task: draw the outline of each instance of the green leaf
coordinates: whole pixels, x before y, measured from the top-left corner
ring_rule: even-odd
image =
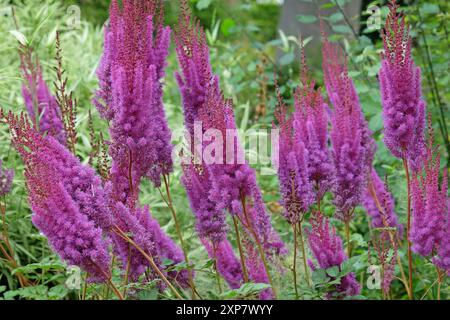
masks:
[[[10,30],[9,32],[18,40],[20,44],[24,45],[24,46],[28,44],[28,41],[25,35],[19,31],[15,30]]]
[[[439,6],[435,4],[431,3],[424,3],[419,10],[423,13],[426,14],[438,14],[440,11]]]
[[[317,285],[322,284],[328,282],[329,279],[324,269],[318,269],[313,272],[312,277],[313,283]]]
[[[332,267],[331,267],[327,269],[326,268],[326,273],[331,277],[338,277],[339,273],[340,273],[339,268],[338,266],[334,266]]]
[[[235,27],[236,25],[235,21],[233,19],[227,18],[222,22],[220,29],[223,35],[228,36],[230,33],[231,29]]]
[[[213,0],[199,0],[197,3],[196,8],[199,10],[203,10],[208,8],[211,4]]]
[[[336,12],[332,14],[328,17],[328,21],[332,22],[330,23],[335,23],[344,19],[344,17],[342,13],[340,12]]]
[[[284,66],[284,65],[288,65],[292,63],[295,59],[295,54],[293,52],[289,52],[289,53],[283,55],[280,59],[280,64]]]
[[[299,22],[307,24],[313,23],[317,21],[317,17],[313,15],[303,15],[299,14],[301,15],[297,15],[297,17],[296,17]]]
[[[343,33],[343,34],[347,33],[351,33],[352,32],[351,28],[347,25],[333,25],[332,28],[333,31],[339,33]]]

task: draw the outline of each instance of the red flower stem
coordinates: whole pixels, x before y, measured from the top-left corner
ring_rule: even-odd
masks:
[[[403,158],[403,164],[406,176],[407,186],[407,249],[409,273],[409,277],[410,299],[414,299],[413,281],[412,276],[412,260],[411,243],[410,239],[411,219],[411,190],[410,175],[409,170],[408,163],[406,158]]]
[[[232,215],[233,222],[235,230],[236,238],[236,240],[238,247],[240,258],[241,266],[243,274],[244,279],[244,283],[247,283],[249,280],[245,262],[245,260],[242,246],[241,241],[238,224],[237,217],[234,215]]]

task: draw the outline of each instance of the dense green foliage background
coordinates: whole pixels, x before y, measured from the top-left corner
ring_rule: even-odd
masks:
[[[78,156],[87,163],[91,147],[88,126],[88,109],[94,114],[94,132],[107,134],[107,124],[100,119],[91,102],[92,93],[96,88],[96,69],[102,50],[103,35],[102,26],[107,18],[108,0],[59,1],[55,0],[35,1],[28,0],[14,1],[0,0],[0,106],[6,110],[23,111],[24,105],[21,93],[21,79],[19,70],[18,41],[26,41],[33,46],[42,63],[45,78],[50,84],[55,79],[54,64],[56,30],[61,30],[63,55],[70,88],[79,102],[77,125],[78,137]],[[193,0],[190,4],[206,29],[214,71],[220,75],[225,96],[234,99],[238,127],[245,129],[271,126],[275,102],[274,85],[274,69],[278,76],[282,94],[288,99],[292,99],[291,92],[298,83],[298,39],[289,37],[277,29],[281,9],[277,1],[243,0],[239,1]],[[21,268],[14,270],[0,254],[0,298],[53,299],[78,298],[80,291],[67,289],[64,284],[68,276],[65,266],[49,248],[45,238],[32,226],[22,172],[23,166],[9,142],[9,133],[6,126],[0,126],[0,156],[6,167],[14,168],[16,173],[13,192],[6,198],[6,219],[11,243]],[[424,93],[433,121],[437,141],[441,146],[443,167],[449,165],[448,142],[450,138],[445,130],[450,124],[448,108],[449,94],[449,70],[448,1],[416,1],[405,7],[414,41],[414,55],[416,63],[422,67]],[[406,187],[401,162],[391,156],[382,143],[382,121],[379,88],[377,78],[381,45],[377,31],[369,32],[363,24],[368,15],[363,15],[362,31],[357,37],[353,36],[342,15],[335,14],[323,18],[334,27],[333,40],[340,41],[350,56],[350,71],[355,81],[363,109],[379,144],[375,165],[381,176],[386,177],[396,201],[396,212],[404,224],[406,217]],[[188,245],[190,256],[197,269],[196,283],[204,298],[219,298],[219,293],[211,284],[215,282],[211,264],[194,231],[194,221],[185,193],[179,181],[180,171],[177,167],[171,181],[172,193]],[[351,226],[355,257],[353,267],[364,288],[361,298],[377,299],[381,297],[380,290],[368,290],[366,284],[370,235],[366,215],[362,208],[358,208]],[[286,242],[292,245],[293,241],[290,227],[282,220],[278,192],[277,176],[259,176],[259,182],[276,228]],[[183,124],[179,94],[173,74],[178,65],[172,48],[167,73],[164,100],[171,130],[180,129]],[[414,255],[416,297],[428,299],[436,298],[435,271],[432,264]],[[148,184],[143,185],[140,203],[148,204],[166,231],[176,240],[174,225],[158,191]],[[280,298],[293,299],[292,275],[289,271],[293,258],[291,254],[277,262],[287,270],[276,274],[275,281],[281,290]],[[66,11],[71,4],[77,4],[81,10],[81,25],[75,29],[66,24],[71,15]],[[166,1],[167,24],[176,25],[178,10],[178,1]],[[38,284],[21,290],[14,274],[20,271]],[[159,297],[156,288],[148,287],[136,291],[136,298],[153,299]],[[392,299],[407,299],[400,281],[394,280],[392,287]],[[87,298],[99,298],[102,288],[94,285],[88,287]],[[310,298],[318,297],[317,292],[308,288],[300,276],[303,295]],[[308,57],[310,65],[320,65],[321,52]],[[324,206],[325,214],[331,216],[334,210],[328,197]],[[441,289],[443,298],[448,297],[450,293],[448,279]],[[15,7],[19,30],[15,28],[10,5]],[[317,83],[322,84],[321,69],[313,70]],[[299,12],[299,20],[312,23],[315,18],[302,16]],[[344,228],[340,222],[332,220],[340,232]],[[378,6],[385,6],[383,1],[374,1]],[[399,254],[406,265],[403,249]],[[328,7],[334,6],[336,1],[330,0]],[[340,5],[352,1],[339,0]],[[382,18],[387,14],[383,7]]]

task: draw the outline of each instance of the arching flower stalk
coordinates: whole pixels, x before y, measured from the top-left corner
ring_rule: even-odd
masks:
[[[393,0],[390,4],[390,9],[382,35],[384,47],[384,51],[381,56],[382,60],[379,76],[383,110],[384,130],[384,142],[393,155],[403,160],[406,175],[408,195],[407,210],[407,232],[410,287],[412,287],[412,263],[410,234],[411,226],[411,178],[410,168],[414,171],[419,170],[425,153],[425,141],[426,105],[422,96],[420,68],[415,66],[411,53],[411,39],[408,28],[403,15],[397,12],[398,4]]]
[[[186,3],[184,3],[184,9],[179,21],[179,30],[176,38],[178,59],[182,71],[176,74],[183,100],[185,124],[189,135],[193,137],[195,122],[202,122],[202,134],[212,129],[223,138],[223,145],[215,149],[212,155],[215,159],[219,158],[219,163],[215,162],[202,167],[207,170],[211,184],[211,188],[208,193],[208,197],[218,213],[226,209],[234,217],[241,222],[244,229],[260,249],[260,254],[271,255],[285,251],[283,244],[271,226],[270,219],[266,212],[260,191],[257,185],[254,171],[245,163],[239,163],[241,151],[236,134],[236,128],[231,101],[225,100],[220,91],[218,77],[212,74],[209,58],[209,49],[206,43],[206,36],[197,21],[193,22]],[[242,268],[245,274],[245,261],[241,260]],[[235,133],[231,137],[227,136],[227,131]],[[240,256],[243,257],[242,246],[240,246]],[[226,145],[233,146],[231,150],[227,150]]]

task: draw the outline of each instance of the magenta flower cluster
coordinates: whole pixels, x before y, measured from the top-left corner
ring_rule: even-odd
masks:
[[[449,236],[449,210],[448,183],[447,176],[445,173],[441,184],[439,183],[440,161],[439,155],[435,153],[431,146],[427,148],[423,164],[423,172],[418,176],[414,176],[411,182],[412,202],[412,224],[410,233],[410,237],[413,251],[423,256],[432,257],[436,265],[450,273]]]
[[[310,230],[306,229],[309,245],[318,265],[321,269],[325,269],[336,266],[341,268],[343,262],[347,260],[348,258],[343,249],[342,241],[336,233],[335,227],[331,227],[328,219],[323,216],[320,212],[315,212],[310,220],[311,226]],[[329,293],[329,297],[341,297],[357,295],[360,291],[360,287],[353,273],[349,273],[341,278],[341,282],[337,284],[333,291]],[[313,263],[309,263],[313,268],[317,268]]]
[[[53,136],[62,144],[66,144],[66,135],[61,116],[61,111],[56,99],[51,93],[46,83],[43,79],[41,67],[38,63],[29,65],[23,61],[21,67],[22,75],[26,83],[22,87],[22,93],[25,103],[26,109],[30,118],[33,122],[39,128],[39,132]]]
[[[415,65],[411,55],[411,38],[403,16],[397,12],[398,6],[394,1],[390,5],[391,9],[386,21],[386,25],[383,31],[384,52],[382,54],[381,68],[379,74],[383,109],[384,129],[384,142],[393,155],[399,158],[407,160],[414,170],[419,170],[421,158],[424,154],[425,143],[424,136],[426,117],[426,106],[422,97],[420,68]]]
[[[121,9],[116,0],[111,3],[109,23],[105,31],[105,39],[104,52],[97,73],[100,85],[94,101],[101,115],[110,122],[110,135],[111,139],[110,154],[113,159],[111,174],[114,196],[119,200],[132,206],[136,203],[142,178],[147,177],[158,187],[161,176],[172,172],[171,146],[170,141],[171,135],[166,121],[162,99],[163,88],[161,83],[164,73],[170,40],[170,28],[162,25],[162,6],[156,2],[124,0]]]
[[[346,59],[337,44],[332,44],[325,39],[323,46],[323,66],[326,89],[333,108],[331,112],[331,125],[332,159],[335,171],[335,177],[332,189],[334,196],[334,203],[337,209],[336,216],[347,223],[352,217],[355,207],[361,203],[363,192],[366,187],[376,149],[376,145],[363,114],[361,108],[356,90],[352,81],[348,74]]]

